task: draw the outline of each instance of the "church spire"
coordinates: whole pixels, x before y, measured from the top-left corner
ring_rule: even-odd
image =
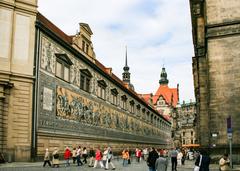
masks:
[[[129,69],[130,69],[127,64],[127,47],[126,45],[126,49],[125,62],[125,66],[123,68],[124,72],[122,74],[122,78],[123,82],[128,83],[130,83],[130,74]]]
[[[160,85],[168,85],[168,81],[169,82],[167,78],[167,74],[164,66],[163,65],[162,71],[160,76],[160,80],[159,81]]]

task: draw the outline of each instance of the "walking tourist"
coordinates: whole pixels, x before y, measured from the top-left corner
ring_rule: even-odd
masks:
[[[73,164],[75,164],[76,160],[77,152],[76,148],[74,146],[72,153]]]
[[[144,148],[146,149],[143,149],[143,157],[145,161],[147,160],[148,156],[148,148]]]
[[[183,154],[181,150],[177,155],[177,165],[181,166],[182,164],[182,160]]]
[[[53,152],[52,154],[53,158],[52,161],[53,167],[56,167],[54,166],[59,167],[59,162],[60,164],[59,158],[60,156],[57,148],[55,147]]]
[[[123,166],[127,166],[129,158],[129,153],[127,149],[124,149],[122,152]]]
[[[77,154],[76,158],[77,160],[77,166],[79,166],[83,165],[82,161],[81,160],[81,154],[82,150],[81,152],[81,146],[79,146],[77,150]]]
[[[65,163],[66,161],[65,167],[70,166],[70,162],[71,152],[69,148],[70,147],[66,147],[66,149],[64,153],[64,157]]]
[[[155,165],[155,167],[156,171],[167,171],[168,162],[167,158],[165,158],[163,153],[160,153],[160,157],[156,160]]]
[[[155,167],[155,163],[159,156],[157,152],[154,147],[152,147],[150,152],[149,153],[148,159],[147,160],[147,164],[149,168],[149,171],[156,171]]]
[[[100,147],[98,147],[95,153],[95,160],[94,167],[92,168],[96,168],[98,163],[99,163],[101,168],[104,168],[104,166],[102,162],[102,155],[103,157],[101,150],[100,152]]]
[[[43,166],[44,168],[47,163],[51,168],[50,158],[50,154],[48,150],[47,148],[44,156],[44,162]]]
[[[106,170],[110,169],[109,168],[109,163],[111,166],[113,171],[114,169],[115,171],[115,166],[112,162],[113,156],[112,150],[109,146],[108,149],[107,161],[105,169]]]
[[[171,161],[172,167],[172,171],[177,171],[177,157],[178,153],[176,149],[177,148],[172,148],[172,150],[170,152]]]
[[[108,153],[108,149],[109,148],[105,147],[103,153],[102,161],[105,168],[106,168],[107,158]]]
[[[90,160],[89,161],[89,167],[93,167],[93,162],[95,155],[95,153],[92,147],[91,146],[89,153]]]
[[[200,167],[199,171],[209,171],[210,157],[208,156],[208,152],[205,150],[201,150],[200,152],[200,156],[199,154],[195,162],[195,166],[199,166]]]
[[[221,156],[221,159],[219,161],[220,171],[229,171],[230,169],[230,161],[228,157],[228,154],[224,154],[222,158]]]
[[[142,155],[141,150],[137,148],[136,151],[136,155],[137,161],[139,164],[141,156]]]
[[[87,162],[87,158],[88,156],[86,147],[83,148],[82,156],[84,160],[83,161],[86,165]]]

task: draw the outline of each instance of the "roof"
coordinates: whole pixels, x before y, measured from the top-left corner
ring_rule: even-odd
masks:
[[[149,107],[148,102],[145,102],[143,98],[139,97],[137,93],[132,89],[125,85],[123,81],[116,76],[116,75],[111,72],[109,72],[109,68],[105,67],[102,63],[101,64],[98,60],[94,59],[95,62],[94,63],[92,62],[87,58],[83,60],[85,60],[90,61],[87,63],[91,63],[95,67],[100,70],[104,73],[108,75],[108,79],[109,77],[113,80],[118,84],[120,85],[120,88],[124,88],[129,94],[133,95],[135,99],[139,101],[145,105],[145,107]],[[38,11],[37,16],[37,21],[39,22],[45,27],[53,33],[59,38],[70,46],[71,46],[72,49],[74,49],[72,46],[72,36],[66,34],[61,30],[45,17],[40,13]],[[160,116],[163,116],[159,114],[157,110],[156,110],[152,107],[150,107],[152,111],[153,111]],[[81,23],[86,27],[89,26],[85,23]],[[166,121],[168,121],[167,119]]]
[[[160,96],[164,96],[163,97],[168,105],[172,105],[173,107],[177,107],[176,106],[178,102],[178,89],[176,88],[169,88],[168,85],[160,85],[157,91],[153,97],[153,104],[155,105],[157,102]]]

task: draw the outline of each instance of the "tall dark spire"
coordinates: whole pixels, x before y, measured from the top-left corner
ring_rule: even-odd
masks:
[[[122,74],[122,78],[123,82],[128,83],[130,83],[130,74],[129,69],[130,69],[127,64],[127,48],[126,46],[126,51],[125,62],[125,66],[123,68],[124,72]]]
[[[162,71],[160,76],[160,80],[159,81],[160,85],[168,85],[168,81],[169,82],[167,78],[167,74],[164,66],[163,65]]]

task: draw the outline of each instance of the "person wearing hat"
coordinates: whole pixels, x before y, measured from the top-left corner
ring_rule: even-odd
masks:
[[[58,150],[55,146],[53,153],[52,152],[53,160],[52,158],[53,167],[56,167],[54,166],[59,167],[59,162],[60,164],[59,157],[60,157],[59,154]]]
[[[46,151],[44,157],[44,162],[43,166],[44,168],[47,163],[51,168],[50,158],[50,154],[48,150],[48,148],[46,148]]]

